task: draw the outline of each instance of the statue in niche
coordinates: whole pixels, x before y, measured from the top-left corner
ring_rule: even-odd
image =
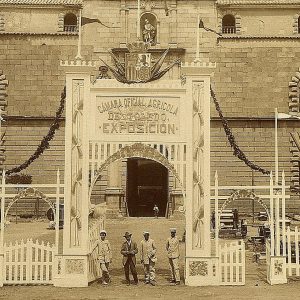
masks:
[[[156,34],[156,27],[150,23],[149,18],[145,17],[144,22],[141,22],[144,24],[142,28],[142,32],[143,40],[145,43],[150,43],[148,44],[153,45],[155,44]],[[153,17],[155,18],[154,15]]]

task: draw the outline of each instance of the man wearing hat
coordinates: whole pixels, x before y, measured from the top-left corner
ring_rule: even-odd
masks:
[[[171,276],[170,282],[173,284],[179,285],[180,283],[179,262],[179,241],[176,235],[176,228],[171,228],[170,231],[170,235],[171,235],[167,240],[166,247],[167,253],[169,260],[169,265]]]
[[[143,264],[144,268],[145,278],[145,282],[146,284],[150,283],[151,285],[155,285],[155,262],[157,261],[156,254],[156,247],[153,240],[149,238],[150,235],[148,231],[143,232],[144,238],[141,242],[141,253],[140,251],[141,257],[141,263]]]
[[[109,265],[112,261],[112,254],[111,247],[109,242],[106,238],[107,234],[105,230],[101,230],[100,233],[100,239],[98,242],[98,260],[100,264],[100,267],[102,271],[102,284],[106,285],[110,282]]]
[[[121,249],[121,253],[123,256],[123,263],[125,275],[126,280],[127,284],[130,284],[129,272],[129,268],[130,270],[134,279],[134,283],[138,285],[138,280],[136,268],[136,258],[135,256],[138,252],[138,250],[136,242],[132,241],[131,236],[133,235],[128,232],[127,231],[124,235],[124,236],[126,240],[122,245]]]

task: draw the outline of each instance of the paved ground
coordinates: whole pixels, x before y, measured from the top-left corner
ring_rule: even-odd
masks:
[[[142,218],[130,218],[122,220],[112,220],[107,222],[107,226],[108,236],[114,249],[113,256],[113,263],[111,267],[111,272],[113,280],[111,286],[105,287],[96,282],[91,284],[88,288],[56,288],[52,286],[6,286],[0,289],[0,299],[24,299],[28,300],[41,299],[130,299],[189,299],[286,299],[300,299],[300,284],[297,280],[289,281],[288,285],[274,286],[269,286],[266,282],[266,272],[264,264],[258,265],[252,262],[252,254],[250,250],[246,251],[246,258],[247,264],[246,273],[246,285],[242,287],[188,287],[183,285],[174,287],[168,285],[168,265],[165,250],[165,241],[169,234],[169,227],[178,227],[178,234],[181,238],[184,230],[184,221],[178,221],[162,219]],[[122,236],[126,230],[133,232],[133,239],[139,243],[142,238],[142,232],[146,229],[150,231],[151,237],[155,239],[158,249],[158,261],[156,266],[157,272],[157,286],[153,287],[142,283],[143,275],[141,265],[138,265],[138,271],[141,282],[138,286],[133,286],[127,287],[124,283],[124,276],[121,262],[120,247],[123,240]],[[29,223],[10,224],[6,229],[5,240],[10,241],[31,238],[53,242],[54,240],[54,231],[47,230],[47,222],[33,222]],[[184,260],[184,243],[181,243],[181,274],[183,278]]]

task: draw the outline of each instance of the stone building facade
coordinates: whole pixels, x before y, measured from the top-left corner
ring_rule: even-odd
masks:
[[[6,149],[5,170],[21,164],[32,154],[47,131],[55,115],[65,78],[59,60],[74,59],[77,53],[78,31],[80,11],[84,17],[101,21],[82,26],[82,57],[87,60],[104,61],[111,63],[108,48],[123,61],[127,49],[125,45],[136,40],[138,34],[144,39],[150,39],[152,56],[155,60],[166,48],[170,47],[166,62],[171,62],[178,58],[183,62],[195,60],[198,20],[199,15],[205,26],[223,35],[200,29],[200,59],[218,63],[212,79],[213,87],[223,112],[226,117],[240,147],[251,161],[268,170],[274,170],[274,108],[281,112],[299,115],[299,97],[300,17],[300,0],[151,0],[141,1],[140,28],[137,29],[137,1],[129,0],[98,1],[94,0],[20,0],[16,1],[0,0],[0,68],[10,82],[8,88],[5,145]],[[212,101],[211,106],[211,179],[217,169],[220,185],[243,185],[268,183],[269,177],[253,171],[233,155],[217,112]],[[299,121],[294,119],[279,120],[279,171],[285,170],[287,183],[291,185],[291,200],[288,208],[293,212],[299,208],[299,197],[297,191],[300,187],[299,164]],[[64,154],[64,119],[48,150],[23,172],[33,175],[33,182],[55,182],[56,168],[63,170]],[[102,200],[111,197],[116,206],[118,195],[126,197],[128,183],[128,172],[137,164],[144,165],[143,160],[129,163],[124,162],[104,174],[97,188]],[[172,178],[167,183],[175,198],[180,192]],[[178,78],[180,71],[176,65],[164,78]],[[120,186],[118,192],[106,188],[116,184]],[[116,173],[120,175],[117,182],[110,182]],[[99,75],[96,71],[94,77]]]

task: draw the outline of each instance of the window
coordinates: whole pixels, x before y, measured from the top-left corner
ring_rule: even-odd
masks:
[[[297,26],[298,24],[298,33],[300,33],[300,15],[298,18]]]
[[[67,32],[76,32],[78,31],[77,26],[77,19],[76,15],[72,13],[69,13],[65,15],[64,20],[64,31]]]
[[[225,15],[222,19],[222,33],[225,34],[235,34],[236,32],[236,24],[235,17],[233,15],[227,14],[229,15]]]

